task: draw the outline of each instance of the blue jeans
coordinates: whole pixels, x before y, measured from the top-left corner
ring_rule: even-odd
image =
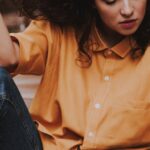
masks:
[[[9,74],[5,69],[1,68],[0,69],[0,150],[42,150],[42,145],[38,132],[34,123],[31,118],[24,102],[15,84],[9,75]]]

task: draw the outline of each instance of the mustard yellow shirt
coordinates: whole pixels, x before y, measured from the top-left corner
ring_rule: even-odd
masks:
[[[126,38],[112,48],[108,48],[106,44],[101,39],[96,29],[91,32],[91,39],[88,43],[89,49],[92,49],[92,64],[88,67],[83,67],[77,62],[78,54],[78,47],[74,32],[72,29],[67,29],[63,32],[57,27],[45,21],[32,21],[28,28],[24,32],[11,35],[16,37],[20,46],[20,54],[18,67],[15,71],[15,74],[35,74],[43,76],[35,98],[32,103],[30,110],[32,117],[38,124],[37,128],[38,128],[43,144],[44,150],[76,150],[78,145],[80,145],[81,150],[96,150],[113,149],[118,150],[131,148],[146,147],[150,145],[150,48],[148,47],[144,55],[137,59],[131,59],[131,49],[132,45],[128,37]]]

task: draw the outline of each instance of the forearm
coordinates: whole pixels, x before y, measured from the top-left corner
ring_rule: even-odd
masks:
[[[12,66],[17,64],[18,60],[18,51],[19,47],[16,43],[12,42],[12,41],[10,37],[6,26],[3,20],[3,18],[1,14],[0,15],[0,66],[5,67],[7,67]]]

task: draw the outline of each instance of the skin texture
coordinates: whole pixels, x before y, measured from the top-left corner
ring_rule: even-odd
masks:
[[[103,22],[103,33],[104,37],[103,37],[107,42],[109,45],[113,45],[117,43],[121,38],[125,36],[129,36],[135,33],[138,29],[142,22],[144,18],[147,4],[147,0],[95,0],[95,6],[97,10],[102,22]],[[136,20],[132,22],[134,23],[132,24],[124,24],[121,22],[127,21],[129,20]]]

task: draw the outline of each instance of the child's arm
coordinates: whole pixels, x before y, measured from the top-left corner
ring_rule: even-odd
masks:
[[[6,27],[1,14],[0,15],[0,66],[5,67],[11,70],[11,66],[12,68],[18,64],[18,63],[19,47],[17,43],[13,42],[12,41],[8,32],[7,27]]]

